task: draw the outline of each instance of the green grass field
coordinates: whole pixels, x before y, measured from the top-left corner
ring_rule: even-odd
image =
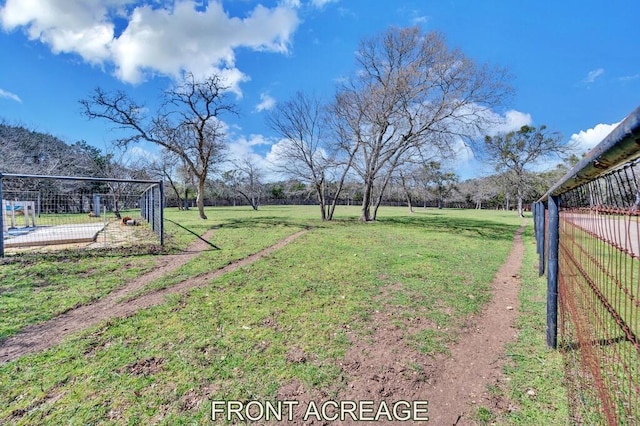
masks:
[[[124,319],[112,319],[71,337],[52,349],[0,365],[0,424],[95,424],[105,422],[133,424],[210,424],[211,400],[274,400],[279,387],[295,379],[311,390],[333,396],[344,384],[339,364],[350,344],[344,328],[364,336],[371,334],[370,314],[391,307],[411,315],[422,315],[443,329],[414,335],[407,329],[406,340],[425,354],[447,353],[447,346],[456,341],[456,330],[490,299],[490,282],[508,253],[521,220],[511,212],[418,209],[413,215],[403,208],[382,208],[376,223],[359,223],[357,207],[337,209],[335,222],[319,222],[317,207],[262,207],[257,213],[247,208],[208,208],[209,221],[201,221],[195,212],[167,211],[168,250],[175,253],[212,228],[211,247],[177,270],[151,284],[141,292],[170,285],[241,259],[301,230],[308,229],[307,234],[265,258],[223,276],[182,296],[168,297],[167,302]],[[150,269],[154,260],[152,255],[68,257],[42,255],[18,258],[0,265],[0,339],[12,335],[28,324],[38,323],[71,308],[104,297],[108,292]],[[531,409],[544,411],[562,421],[564,412],[544,401]],[[286,355],[292,349],[304,351],[307,362],[291,362]],[[526,309],[523,321],[539,321],[539,309]],[[509,398],[527,398],[519,384]],[[536,424],[502,417],[501,424]],[[543,351],[532,355],[535,359],[555,356]],[[480,424],[493,413],[478,412]],[[539,349],[540,341],[526,337],[528,343]],[[520,372],[516,364],[510,376]]]

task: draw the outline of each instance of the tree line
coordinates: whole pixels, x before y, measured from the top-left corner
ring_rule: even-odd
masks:
[[[336,87],[335,93],[327,98],[300,90],[269,113],[266,121],[280,139],[276,147],[274,168],[283,178],[282,182],[264,184],[264,171],[249,159],[236,159],[224,167],[226,140],[224,117],[238,114],[238,108],[229,97],[228,88],[217,74],[199,80],[188,72],[180,83],[162,93],[160,107],[154,111],[121,91],[109,93],[98,88],[80,103],[85,117],[111,122],[118,130],[119,137],[113,141],[114,153],[104,154],[81,141],[70,145],[79,154],[66,157],[78,159],[78,164],[64,170],[90,176],[131,175],[160,178],[166,182],[170,200],[181,208],[197,207],[201,218],[206,219],[205,205],[225,202],[250,204],[256,210],[261,204],[293,201],[318,204],[322,220],[332,220],[337,204],[359,203],[363,222],[376,220],[380,205],[402,201],[410,208],[435,202],[438,208],[452,203],[466,207],[494,206],[502,196],[502,206],[509,209],[514,198],[521,215],[524,201],[539,189],[543,175],[529,170],[540,159],[553,154],[566,154],[567,150],[559,135],[529,125],[508,133],[492,133],[492,128],[499,124],[493,111],[503,107],[512,93],[507,69],[477,63],[458,50],[450,48],[441,34],[433,32],[424,33],[417,27],[402,28],[392,27],[380,34],[362,40],[356,51],[354,73]],[[466,143],[478,157],[495,167],[495,176],[462,182],[446,165],[460,142]],[[157,158],[132,165],[116,154],[141,141],[149,142],[159,147]],[[59,165],[41,153],[42,158],[30,163],[54,170]],[[0,170],[10,170],[0,162]]]
[[[54,136],[15,125],[0,122],[0,173],[48,175],[107,177],[123,179],[152,179],[165,180],[166,206],[188,209],[197,207],[196,185],[186,168],[180,166],[179,162],[162,162],[156,159],[149,161],[132,161],[119,151],[106,153],[82,140],[69,144]],[[511,183],[515,180],[507,172],[461,181],[457,175],[440,162],[431,161],[408,173],[398,173],[389,183],[382,194],[376,194],[382,205],[405,206],[411,211],[416,208],[489,208],[512,209],[517,203],[517,188]],[[238,167],[207,178],[203,200],[206,205],[219,206],[233,206],[248,205],[258,209],[260,205],[301,204],[318,205],[316,188],[303,179],[293,177],[267,183],[262,173],[253,165],[238,163]],[[344,205],[361,205],[364,197],[360,180],[347,176],[338,195],[338,183],[330,180],[325,186],[325,199],[329,204]],[[565,165],[546,172],[528,172],[519,179],[524,179],[523,199],[529,201],[537,199],[568,170]],[[126,192],[126,187],[109,187],[99,183],[71,183],[66,181],[30,183],[22,181],[21,190],[44,190],[58,192],[72,191],[120,193]],[[5,190],[18,189],[9,187],[5,183]]]

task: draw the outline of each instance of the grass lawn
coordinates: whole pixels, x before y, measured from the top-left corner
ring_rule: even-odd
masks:
[[[478,312],[490,297],[489,284],[508,252],[521,221],[511,212],[418,209],[413,215],[402,208],[382,208],[377,223],[359,223],[357,207],[338,208],[335,222],[321,223],[316,206],[280,207],[264,206],[256,213],[247,208],[208,208],[209,221],[198,220],[196,212],[167,211],[168,225],[170,250],[183,249],[198,236],[212,229],[211,243],[215,245],[170,275],[150,284],[150,288],[164,287],[252,254],[302,229],[310,229],[304,236],[261,260],[223,276],[183,296],[170,296],[165,304],[143,310],[126,319],[109,320],[74,336],[52,349],[0,365],[0,423],[35,424],[91,424],[103,422],[181,424],[210,422],[212,400],[274,400],[279,387],[296,380],[312,391],[334,396],[344,383],[339,364],[349,344],[345,329],[364,335],[371,333],[369,318],[374,311],[393,307],[414,316],[417,311],[441,328],[429,334],[405,336],[425,353],[445,352],[468,315]],[[100,298],[123,282],[111,282],[117,270],[131,277],[142,274],[153,262],[152,256],[65,258],[47,256],[0,265],[0,338],[77,305]],[[306,362],[294,362],[288,353],[305,353]],[[47,309],[42,305],[54,297]]]

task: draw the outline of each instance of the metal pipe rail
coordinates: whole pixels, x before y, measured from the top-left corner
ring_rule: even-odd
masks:
[[[608,135],[595,147],[545,194],[537,202],[545,202],[550,196],[557,196],[596,178],[617,167],[640,157],[640,106],[630,114]]]

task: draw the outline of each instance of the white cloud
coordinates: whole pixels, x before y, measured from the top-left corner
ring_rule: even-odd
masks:
[[[321,8],[325,6],[327,4],[333,3],[337,3],[339,1],[337,0],[311,0],[311,4],[315,7],[317,8]]]
[[[130,160],[135,161],[156,161],[160,159],[158,153],[138,146],[134,146],[127,150],[125,157]]]
[[[274,157],[272,153],[277,147],[277,140],[266,138],[265,136],[253,134],[247,138],[243,136],[236,139],[228,143],[228,163],[224,169],[231,169],[233,161],[242,161],[247,159],[257,166],[263,173],[263,177],[265,181],[275,181],[282,178],[274,169],[271,161]],[[257,148],[262,148],[261,151],[266,151],[266,154],[262,154],[256,151]]]
[[[579,156],[589,151],[602,141],[605,137],[615,129],[621,122],[610,124],[599,124],[587,130],[572,134],[570,141],[571,144],[576,146],[576,152]]]
[[[301,4],[300,0],[282,0],[281,3],[286,6],[288,7],[295,8],[300,8],[301,6]]]
[[[281,163],[281,159],[288,143],[290,143],[286,139],[282,139],[271,145],[269,152],[265,155],[266,162],[272,166],[276,166]]]
[[[619,78],[620,81],[626,82],[635,80],[640,79],[640,74],[636,74],[634,75],[624,76]]]
[[[236,161],[255,154],[254,148],[260,146],[272,145],[275,141],[267,139],[262,135],[251,134],[249,137],[241,136],[228,143],[228,158],[232,161]]]
[[[472,148],[465,143],[462,138],[456,138],[452,144],[453,156],[450,160],[452,166],[461,177],[465,179],[480,175],[491,173],[493,170],[480,162],[475,156]],[[533,121],[530,114],[514,110],[510,110],[501,115],[489,110],[485,110],[486,118],[488,121],[494,123],[484,134],[491,136],[518,130],[523,126],[528,125],[532,125]],[[482,139],[483,135],[476,135],[478,137]]]
[[[4,98],[13,100],[17,102],[22,103],[22,101],[19,96],[13,93],[0,89],[0,98]]]
[[[116,77],[126,82],[139,83],[149,72],[178,77],[182,71],[192,71],[197,77],[213,72],[225,75],[227,84],[239,93],[238,84],[249,79],[235,65],[235,49],[242,47],[257,50],[288,54],[292,35],[300,22],[294,7],[282,5],[271,8],[257,5],[244,19],[227,15],[220,0],[211,0],[205,8],[196,0],[179,0],[139,5],[139,1],[129,0],[8,0],[0,9],[0,24],[7,31],[23,28],[30,39],[49,45],[54,53],[75,53],[91,64],[113,64]],[[116,36],[116,19],[127,21],[123,31]]]
[[[508,110],[502,115],[488,108],[477,104],[472,103],[466,105],[458,110],[455,117],[446,122],[447,125],[452,127],[458,134],[465,135],[472,139],[478,140],[483,139],[485,135],[494,136],[501,133],[505,133],[518,130],[523,126],[532,124],[532,118],[530,114],[521,112],[516,110]],[[477,128],[479,123],[482,128]]]
[[[581,81],[586,84],[590,84],[594,82],[598,77],[602,76],[605,72],[603,68],[598,68],[598,69],[590,71],[585,79]]]
[[[270,110],[275,106],[276,102],[276,100],[267,93],[261,93],[260,96],[261,101],[258,105],[257,104],[255,109],[258,113],[259,112],[266,110]]]
[[[492,136],[499,133],[506,133],[519,130],[522,126],[527,126],[532,124],[532,118],[530,114],[514,110],[508,110],[503,117],[498,116],[495,120],[498,123],[492,127],[489,133]]]
[[[3,28],[9,31],[23,26],[30,40],[38,40],[49,45],[54,53],[77,53],[90,63],[98,63],[108,58],[109,54],[109,43],[113,40],[114,24],[107,20],[108,11],[123,4],[124,0],[7,0],[5,6],[0,9],[0,22]]]
[[[423,25],[427,23],[429,19],[427,16],[416,16],[411,19],[412,26],[413,25]]]

